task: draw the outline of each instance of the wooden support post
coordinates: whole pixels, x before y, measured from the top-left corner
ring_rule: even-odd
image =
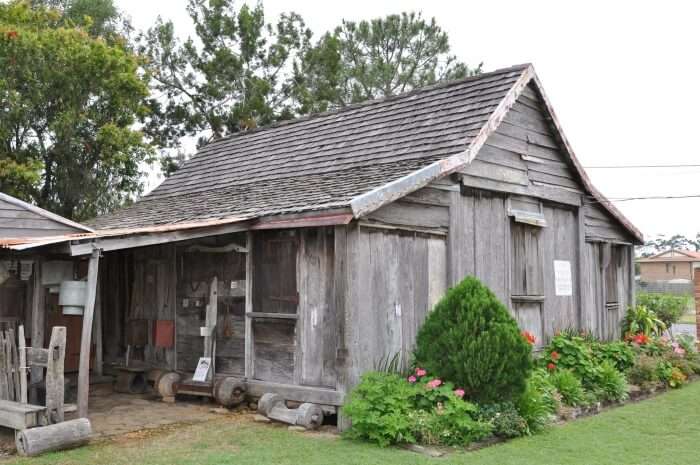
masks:
[[[211,360],[210,369],[207,376],[207,381],[213,380],[215,369],[215,354],[216,328],[218,315],[218,278],[214,276],[210,284],[209,301],[206,307],[205,326],[208,332],[204,339],[204,357],[209,357]]]
[[[246,258],[246,281],[245,304],[245,327],[244,331],[245,345],[244,354],[245,358],[244,371],[246,379],[252,379],[254,375],[253,368],[253,347],[252,318],[250,315],[253,311],[252,297],[253,276],[252,278],[253,268],[253,241],[252,232],[248,231],[247,234],[246,247],[247,251]]]
[[[98,279],[95,299],[94,322],[95,344],[96,348],[95,353],[94,373],[98,376],[103,376],[103,345],[102,322],[101,288],[99,279]]]
[[[32,291],[31,326],[31,346],[36,347],[44,347],[44,336],[46,312],[44,298],[44,288],[41,281],[42,265],[41,261],[37,259],[34,263]],[[33,367],[31,373],[31,384],[42,382],[43,377],[43,367]],[[31,399],[32,403],[36,403],[36,399]],[[36,392],[34,389],[32,392]]]
[[[64,371],[66,340],[66,328],[57,326],[52,328],[50,341],[47,349],[46,364],[46,378],[45,382],[46,390],[46,408],[50,423],[60,423],[64,421],[64,415],[65,411],[64,406]]]
[[[92,252],[89,262],[86,296],[83,318],[81,340],[78,381],[78,416],[81,418],[87,418],[88,412],[89,379],[90,362],[91,341],[94,311],[96,296],[100,250],[97,249]]]
[[[586,272],[586,268],[585,264],[586,256],[585,223],[585,217],[584,206],[577,209],[577,254],[578,266],[576,272],[578,284],[577,289],[578,297],[577,295],[578,310],[577,314],[578,324],[578,329],[587,331],[591,330],[590,316],[586,315],[584,308],[586,305],[586,288],[584,284],[584,276]]]
[[[28,404],[27,387],[27,370],[26,347],[26,341],[25,337],[24,326],[20,325],[18,329],[18,341],[19,363],[19,367],[18,367],[20,379],[20,392],[19,399],[22,404]]]

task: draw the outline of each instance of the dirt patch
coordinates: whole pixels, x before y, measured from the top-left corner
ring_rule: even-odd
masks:
[[[159,397],[153,394],[135,395],[114,393],[110,385],[93,385],[91,389],[89,401],[89,416],[93,432],[91,442],[111,441],[123,442],[144,440],[176,431],[180,427],[218,420],[227,421],[245,421],[244,418],[253,416],[244,410],[232,411],[222,409],[207,399],[194,398],[170,403],[162,402]],[[0,458],[15,454],[14,430],[0,427]],[[74,413],[67,413],[66,420],[78,417]]]

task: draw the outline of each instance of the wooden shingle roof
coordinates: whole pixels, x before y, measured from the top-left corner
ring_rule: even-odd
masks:
[[[357,218],[464,166],[472,161],[490,134],[495,130],[527,84],[533,81],[540,86],[532,65],[525,64],[419,89],[398,96],[366,102],[334,111],[306,117],[236,134],[210,143],[153,191],[129,207],[95,219],[88,224],[100,230],[138,228],[231,219],[237,221],[287,213],[297,213],[346,208]],[[564,145],[587,190],[596,198],[604,199],[590,183],[562,134]],[[641,241],[641,234],[607,201],[602,205]]]
[[[152,192],[131,206],[92,221],[91,225],[101,229],[135,227],[235,216],[253,217],[347,206],[354,197],[402,177],[433,162],[464,151],[527,66],[522,65],[415,91],[395,97],[368,102],[343,109],[241,133],[210,143]]]

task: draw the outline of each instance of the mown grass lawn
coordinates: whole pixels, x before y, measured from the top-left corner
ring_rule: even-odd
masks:
[[[629,464],[698,464],[700,454],[700,381],[682,389],[664,394],[653,399],[611,410],[599,415],[552,428],[543,434],[472,452],[454,452],[443,458],[433,458],[394,448],[383,449],[367,444],[341,439],[331,435],[290,432],[283,426],[262,425],[245,419],[227,417],[215,422],[179,428],[167,433],[145,438],[135,438],[96,444],[80,449],[47,455],[33,459],[12,458],[0,464],[123,464],[204,465],[225,464],[248,465],[282,464],[327,465],[344,464],[383,465],[442,464],[496,465],[519,464],[527,465],[564,464],[624,465]]]

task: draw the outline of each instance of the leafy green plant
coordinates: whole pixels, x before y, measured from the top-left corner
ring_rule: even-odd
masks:
[[[691,297],[687,295],[680,295],[661,293],[643,293],[636,293],[636,300],[638,305],[642,305],[655,313],[659,319],[664,323],[666,327],[670,327],[671,324],[676,323],[689,307],[691,301]]]
[[[540,362],[550,368],[555,367],[572,371],[586,387],[590,388],[594,386],[598,379],[599,374],[598,366],[593,357],[593,352],[590,345],[581,336],[572,336],[562,333],[560,333],[553,338],[550,343],[543,351],[544,355]]]
[[[492,426],[494,435],[498,437],[507,438],[511,438],[525,436],[530,432],[528,423],[520,414],[513,403],[509,402],[481,406],[479,416],[482,421],[487,422]]]
[[[543,429],[550,423],[557,408],[556,393],[556,389],[551,383],[546,373],[542,369],[534,370],[527,383],[525,391],[516,404],[517,411],[527,424],[529,433],[534,433]]]
[[[442,378],[450,380],[465,390],[468,399],[482,403],[518,399],[525,389],[525,382],[532,368],[531,347],[521,334],[517,324],[506,308],[491,291],[475,278],[468,277],[444,295],[429,315],[418,333],[415,354],[416,363]]]
[[[656,365],[655,372],[659,380],[665,383],[670,385],[672,381],[674,369],[673,365],[669,361],[665,360],[658,360]]]
[[[597,396],[600,400],[617,402],[626,400],[629,396],[629,388],[624,375],[609,361],[605,361],[600,365],[599,378],[596,388],[596,392]]]
[[[617,341],[608,343],[596,342],[592,343],[591,347],[594,360],[598,363],[611,362],[617,370],[623,373],[627,371],[634,365],[635,359],[635,353],[630,345],[622,341]]]
[[[490,435],[493,427],[488,423],[475,419],[478,409],[475,405],[465,401],[457,396],[453,395],[429,410],[417,410],[410,416],[414,426],[414,435],[421,444],[438,445],[464,446],[474,441],[480,440]]]
[[[556,389],[560,395],[564,404],[570,406],[580,406],[586,404],[586,394],[580,380],[573,371],[566,369],[554,371],[550,376],[551,383]]]
[[[398,443],[414,443],[416,439],[413,433],[415,427],[410,417],[414,409],[413,404],[416,394],[416,387],[408,383],[402,378],[395,374],[369,372],[362,377],[360,382],[351,392],[348,400],[342,410],[351,420],[352,426],[346,433],[349,437],[368,440],[383,446]]]
[[[623,322],[623,327],[625,334],[643,334],[647,336],[660,336],[666,329],[666,325],[657,315],[654,311],[643,305],[637,305],[635,308],[630,307]]]
[[[477,420],[477,406],[463,399],[464,391],[427,374],[424,369],[418,368],[415,373],[406,378],[393,373],[379,372],[371,372],[364,375],[358,385],[351,392],[347,403],[343,408],[343,412],[351,421],[351,428],[346,433],[349,437],[371,441],[383,446],[401,443],[419,443],[466,446],[473,441],[482,439],[490,434],[492,429],[491,424]]]
[[[690,356],[697,353],[695,338],[687,334],[682,334],[675,337],[677,344]]]

